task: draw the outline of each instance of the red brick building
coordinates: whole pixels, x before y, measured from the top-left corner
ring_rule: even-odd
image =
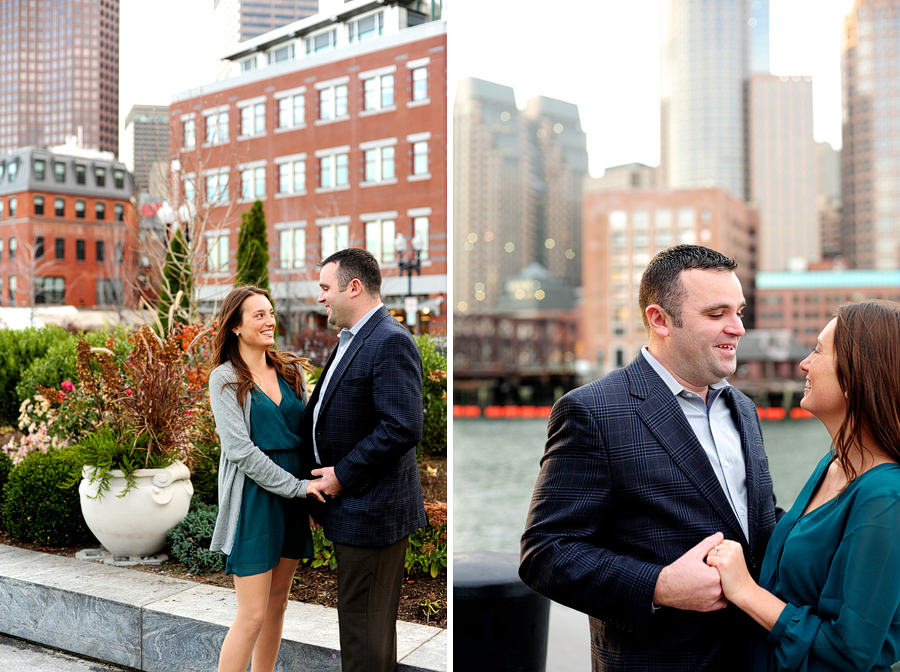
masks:
[[[170,184],[175,210],[187,202],[195,213],[191,224],[207,253],[202,299],[209,303],[229,289],[234,277],[237,236],[242,216],[258,198],[263,202],[268,227],[270,284],[281,313],[293,313],[301,326],[321,312],[317,304],[319,260],[344,247],[367,247],[381,262],[384,279],[382,290],[384,304],[403,320],[410,279],[401,272],[397,238],[421,240],[420,273],[411,278],[411,295],[418,297],[418,321],[445,326],[444,306],[447,282],[447,124],[446,23],[415,11],[423,2],[351,0],[314,15],[237,45],[228,57],[236,70],[232,77],[175,96],[170,108],[172,146]]]
[[[80,307],[133,307],[136,298],[131,285],[135,272],[134,258],[135,238],[129,224],[133,219],[131,198],[133,190],[132,176],[121,162],[115,160],[111,153],[80,150],[74,147],[49,149],[31,147],[0,156],[0,306],[69,305]]]

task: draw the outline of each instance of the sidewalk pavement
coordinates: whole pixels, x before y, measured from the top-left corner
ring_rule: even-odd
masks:
[[[221,644],[237,609],[233,590],[0,545],[0,633],[121,666],[148,672],[205,672],[215,670]],[[317,670],[340,670],[337,610],[293,601],[288,605],[281,651],[275,672],[303,672]],[[398,650],[400,672],[447,672],[448,631],[398,621]]]
[[[124,670],[124,668],[114,667],[107,664],[88,660],[41,647],[19,640],[13,639],[0,635],[0,670],[8,672],[111,672]]]
[[[548,647],[545,672],[590,672],[591,668],[590,633],[588,615],[551,601],[548,634]]]

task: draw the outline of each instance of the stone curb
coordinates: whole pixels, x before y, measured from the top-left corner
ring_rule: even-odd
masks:
[[[237,608],[233,590],[0,545],[0,632],[32,642],[147,672],[214,672],[222,642]],[[288,607],[281,650],[275,672],[340,671],[337,610],[291,601]],[[447,672],[448,637],[445,630],[411,623],[397,622],[399,672]]]

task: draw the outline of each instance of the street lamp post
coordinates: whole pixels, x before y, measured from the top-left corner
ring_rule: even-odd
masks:
[[[412,288],[412,277],[413,273],[421,275],[421,262],[420,257],[423,246],[422,238],[416,233],[409,242],[408,258],[405,257],[407,250],[407,239],[402,233],[398,233],[395,240],[395,250],[398,257],[398,265],[401,275],[405,272],[408,276],[408,290],[405,300],[405,309],[407,320],[407,325],[411,332],[415,333],[417,324],[418,304],[417,296],[413,295]]]

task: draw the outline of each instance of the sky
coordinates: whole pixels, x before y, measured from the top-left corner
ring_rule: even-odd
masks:
[[[587,140],[591,174],[599,175],[605,167],[638,161],[654,166],[659,162],[659,42],[658,0],[514,0],[445,0],[445,17],[448,22],[449,79],[448,96],[451,106],[459,79],[471,76],[514,87],[519,107],[531,96],[544,95],[577,104]],[[174,94],[212,81],[212,0],[123,0],[120,6],[120,125],[133,104],[168,104]],[[770,0],[770,64],[773,74],[813,76],[815,138],[840,148],[840,34],[842,17],[852,8],[852,0]]]

